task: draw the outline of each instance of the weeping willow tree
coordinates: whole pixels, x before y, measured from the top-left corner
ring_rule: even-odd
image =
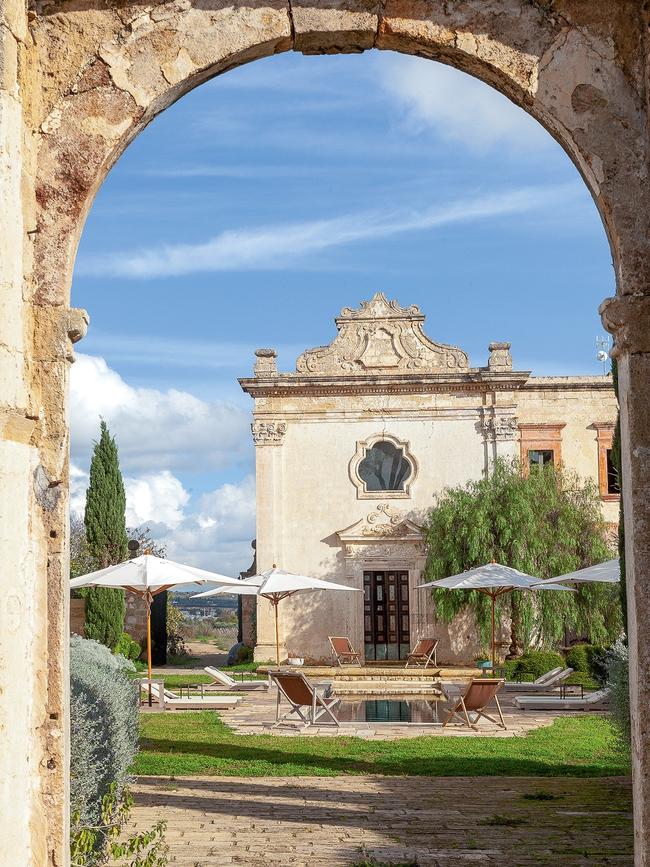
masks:
[[[443,578],[492,561],[499,562],[544,580],[610,559],[612,553],[607,543],[598,490],[592,482],[580,479],[576,474],[546,466],[533,469],[525,479],[517,462],[498,460],[488,478],[470,482],[464,486],[446,490],[429,514],[426,529],[428,546],[427,581]],[[622,623],[620,605],[615,584],[581,585],[577,593],[547,591],[534,594],[517,591],[497,599],[497,613],[512,620],[511,654],[534,641],[547,645],[559,641],[567,627],[587,634],[594,643],[610,643],[620,634]],[[482,643],[487,644],[489,633],[489,599],[480,592],[433,590],[438,618],[448,622],[467,607],[475,613]]]

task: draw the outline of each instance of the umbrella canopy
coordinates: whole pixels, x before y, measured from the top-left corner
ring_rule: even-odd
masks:
[[[431,588],[441,588],[453,590],[464,590],[481,592],[490,597],[491,601],[491,624],[492,670],[494,671],[496,660],[495,627],[495,605],[497,597],[518,590],[568,590],[572,589],[553,582],[541,582],[536,578],[513,568],[497,563],[489,563],[449,577],[418,585],[418,589]]]
[[[177,585],[196,583],[201,584],[211,580],[220,584],[239,583],[237,579],[151,555],[145,554],[134,558],[70,580],[71,589],[87,586],[96,586],[122,588],[127,588],[141,594],[149,593],[153,594]]]
[[[550,580],[550,583],[594,583],[598,582],[611,583],[618,583],[620,580],[620,563],[618,558],[556,577]],[[543,589],[549,582],[541,582],[540,584],[534,585],[533,589]]]
[[[303,575],[294,574],[278,568],[274,565],[271,569],[245,579],[235,582],[236,586],[222,586],[197,594],[191,598],[200,598],[222,594],[249,595],[261,596],[270,600],[275,609],[276,663],[280,664],[278,615],[278,605],[281,600],[299,592],[323,590],[362,592],[360,589]]]
[[[497,563],[490,563],[485,565],[468,570],[462,573],[427,583],[419,586],[421,588],[438,588],[471,590],[502,589],[506,592],[518,588],[528,588],[541,580],[513,568]]]
[[[227,583],[238,584],[236,579],[147,554],[126,561],[70,580],[70,589],[88,586],[107,587],[127,589],[145,598],[147,613],[147,647],[148,675],[151,680],[151,644],[150,611],[153,596],[172,587],[185,584],[202,584],[208,581],[218,582],[223,585]]]

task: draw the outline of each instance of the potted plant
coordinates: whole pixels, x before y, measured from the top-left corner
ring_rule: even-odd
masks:
[[[300,657],[293,653],[288,652],[287,657],[287,664],[295,666],[302,666],[304,663],[304,658]]]

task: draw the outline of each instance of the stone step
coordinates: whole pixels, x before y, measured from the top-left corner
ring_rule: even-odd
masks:
[[[309,679],[330,679],[342,682],[351,681],[378,681],[383,682],[395,680],[404,681],[408,680],[429,682],[435,678],[456,679],[478,677],[482,674],[479,669],[471,667],[451,666],[423,669],[398,667],[358,666],[280,666],[281,671],[300,671]],[[258,669],[258,673],[265,673],[269,670],[277,670],[277,666],[263,666]]]
[[[435,683],[428,684],[416,684],[411,681],[403,681],[393,680],[388,682],[372,681],[350,681],[346,682],[334,681],[332,689],[334,695],[343,696],[373,696],[384,697],[388,696],[421,697],[425,696],[435,698],[437,691]]]

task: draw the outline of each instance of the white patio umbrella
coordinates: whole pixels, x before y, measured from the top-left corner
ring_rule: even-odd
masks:
[[[278,606],[281,600],[300,592],[323,590],[362,592],[360,589],[307,576],[294,574],[278,568],[274,565],[272,569],[236,582],[236,586],[222,586],[197,594],[192,598],[201,598],[221,594],[250,595],[260,596],[268,599],[274,607],[275,621],[276,653],[276,663],[280,665]]]
[[[203,584],[209,581],[222,584],[236,584],[241,583],[236,579],[147,554],[120,563],[70,580],[70,589],[91,586],[128,589],[145,599],[147,619],[147,652],[148,676],[150,681],[152,675],[150,614],[153,597],[167,589],[184,584]]]
[[[618,558],[556,577],[548,580],[553,583],[595,583],[599,582],[608,583],[618,583],[620,579],[620,563]],[[543,581],[533,587],[533,589],[542,589],[548,582]]]
[[[481,592],[491,598],[491,631],[492,669],[494,672],[496,660],[495,629],[495,605],[497,597],[518,590],[562,590],[574,592],[569,588],[553,582],[542,583],[536,578],[513,568],[493,562],[456,575],[419,585],[417,589],[432,588],[441,588],[453,590],[464,590]]]

